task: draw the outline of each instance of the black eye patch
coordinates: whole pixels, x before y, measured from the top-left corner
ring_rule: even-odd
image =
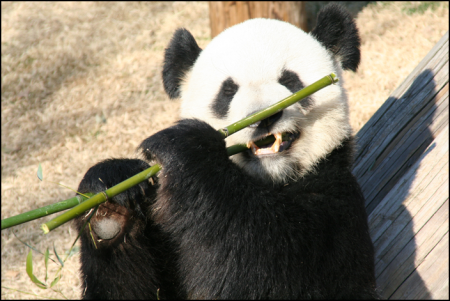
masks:
[[[220,90],[211,106],[212,111],[217,118],[225,118],[228,112],[230,103],[237,92],[239,87],[231,78],[227,78],[222,84]]]
[[[295,93],[304,88],[305,87],[303,83],[301,81],[296,73],[292,71],[284,69],[278,81],[281,85],[285,86],[291,93]],[[312,100],[308,97],[303,99],[300,102],[301,106],[306,109],[312,106]]]

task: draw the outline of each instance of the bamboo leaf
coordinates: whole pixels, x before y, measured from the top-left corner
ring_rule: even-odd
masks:
[[[15,237],[23,244],[29,248],[39,253],[40,254],[44,255],[41,251],[37,249],[23,241],[13,232],[12,232]],[[52,258],[48,258],[51,260],[56,263]]]
[[[68,258],[73,257],[71,256],[75,255],[80,252],[80,247],[78,246],[72,246],[72,248],[68,251],[66,251],[67,257]]]
[[[92,230],[90,222],[88,222],[89,230],[90,235],[95,248],[96,249],[98,249],[96,244],[95,239],[92,233]]]
[[[13,232],[13,234],[18,240],[29,248],[41,254],[43,254],[42,252],[30,245],[23,241]]]
[[[37,178],[38,177],[40,181],[43,181],[43,174],[41,164],[39,163],[37,174]]]
[[[51,282],[50,287],[50,288],[57,284],[61,278],[63,276],[61,275],[57,277]]]
[[[83,196],[87,197],[87,196],[81,193],[77,192],[77,190],[73,189],[70,187],[60,183],[54,183],[57,184],[63,187],[73,191],[73,192],[78,193]]]
[[[64,263],[61,259],[57,253],[55,246],[53,246],[54,252],[58,260],[62,267],[64,267]]]
[[[79,251],[79,246],[75,247],[76,242],[77,242],[85,228],[88,223],[90,223],[91,218],[95,215],[99,207],[100,206],[98,206],[97,205],[91,214],[86,220],[78,233],[77,237],[74,241],[69,251],[69,253],[67,257],[65,258],[70,258],[74,253],[72,252],[76,252]]]
[[[29,277],[34,284],[35,282],[35,285],[42,289],[47,289],[46,285],[37,279],[37,277],[33,274],[32,255],[32,250],[30,250],[27,256],[26,265],[26,270]]]
[[[45,283],[47,283],[48,277],[48,265],[49,253],[49,249],[47,248],[44,256],[45,260],[45,268],[46,272],[45,279]]]

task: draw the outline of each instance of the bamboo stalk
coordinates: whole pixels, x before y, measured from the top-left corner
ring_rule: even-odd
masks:
[[[3,219],[1,222],[1,230],[6,229],[24,223],[71,208],[83,202],[88,199],[95,204],[101,204],[105,199],[105,195],[101,193],[95,195],[91,193],[84,193],[91,198],[88,198],[80,195],[46,206],[29,211],[18,215]],[[149,168],[127,180],[130,182],[122,182],[111,188],[117,189],[115,192],[114,189],[105,191],[107,196],[112,197],[119,193],[128,189],[134,186],[156,174],[160,169],[153,169]],[[227,148],[228,157],[249,149],[245,144],[237,144]],[[275,142],[275,136],[269,136],[255,143],[259,146]],[[283,135],[283,139],[285,142],[288,138],[287,135]],[[50,231],[44,227],[45,231]],[[123,188],[118,185],[124,185]],[[155,165],[152,167],[159,166],[160,165]],[[80,210],[84,210],[81,207]],[[85,211],[79,211],[82,213]]]
[[[156,164],[151,167],[120,183],[110,188],[103,192],[98,193],[87,200],[79,204],[74,204],[74,208],[66,212],[46,223],[41,225],[41,228],[45,234],[59,226],[84,213],[86,211],[104,202],[118,194],[144,181],[157,174],[157,173],[161,168],[160,164]],[[227,147],[227,153],[229,157],[245,150],[249,149],[246,145],[240,144]],[[275,141],[275,137],[272,135],[255,142],[259,147]],[[285,141],[289,137],[285,135],[283,137]]]
[[[59,226],[82,214],[86,211],[104,202],[118,194],[148,179],[152,176],[156,174],[161,168],[160,164],[156,164],[151,167],[120,183],[106,190],[96,194],[87,200],[69,210],[62,214],[56,217],[50,221],[41,225],[41,229],[43,230],[45,234]]]
[[[2,230],[25,222],[51,214],[50,212],[55,213],[73,207],[73,208],[48,222],[40,226],[45,234],[59,226],[82,214],[86,211],[104,202],[118,194],[126,190],[155,175],[162,167],[157,164],[120,183],[87,199],[81,196],[77,196],[58,203],[40,208],[12,217],[2,220]],[[219,131],[225,138],[234,133],[250,125],[273,115],[291,105],[327,86],[338,82],[338,78],[332,73],[277,103],[269,107],[220,130]],[[235,145],[226,149],[229,156],[248,149],[246,145]],[[275,138],[272,135],[254,143],[259,146],[273,142]],[[283,141],[288,138],[284,134]]]
[[[321,79],[297,92],[286,98],[264,109],[234,123],[224,128],[218,130],[225,138],[234,133],[240,130],[249,126],[254,123],[269,117],[290,106],[302,99],[331,84],[338,82],[338,79],[334,73],[329,74],[331,75],[326,76]]]
[[[106,201],[110,198],[149,178],[157,173],[162,167],[157,164],[148,169],[114,186],[103,192],[99,193],[87,200],[48,222],[41,225],[41,228],[45,234],[74,218],[80,215],[84,212]],[[339,81],[334,73],[328,75],[288,97],[267,108],[237,122],[225,128],[218,130],[225,138],[234,133],[254,123],[264,119],[278,112],[325,87],[326,87]]]
[[[79,195],[76,196],[63,201],[36,209],[18,215],[3,219],[1,222],[1,230],[21,224],[36,219],[55,213],[71,208],[79,204],[88,199],[89,198]],[[87,193],[84,195],[92,196],[92,193]]]

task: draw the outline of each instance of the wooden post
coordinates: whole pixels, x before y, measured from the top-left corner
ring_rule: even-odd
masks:
[[[213,38],[225,29],[231,26],[252,18],[268,18],[282,20],[290,23],[306,31],[307,31],[307,20],[305,10],[305,1],[239,1],[211,1],[209,3],[209,7],[211,34],[211,38]]]

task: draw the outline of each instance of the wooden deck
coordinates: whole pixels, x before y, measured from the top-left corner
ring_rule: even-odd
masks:
[[[449,106],[448,96],[449,78],[449,48],[448,31],[401,85],[397,88],[365,126],[357,134],[359,147],[353,171],[359,182],[365,195],[371,236],[374,243],[377,284],[383,299],[449,299],[449,293],[449,164]]]

